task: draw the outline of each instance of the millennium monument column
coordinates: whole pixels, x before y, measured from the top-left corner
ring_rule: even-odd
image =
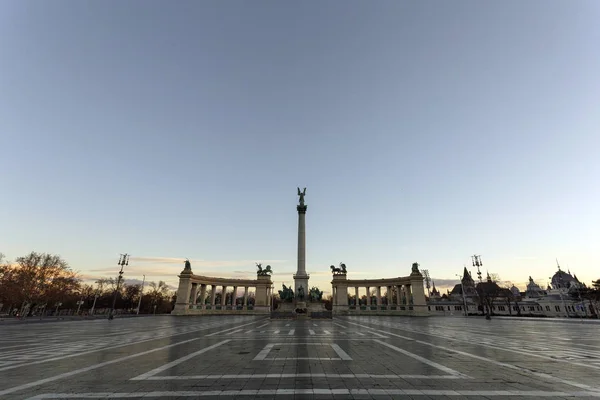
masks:
[[[305,218],[307,207],[304,202],[304,198],[306,193],[306,187],[302,192],[298,187],[299,205],[297,206],[298,216],[298,246],[297,267],[297,271],[295,275],[293,275],[295,292],[296,295],[300,286],[302,286],[304,293],[308,293],[308,284],[309,276],[306,272],[305,243]]]

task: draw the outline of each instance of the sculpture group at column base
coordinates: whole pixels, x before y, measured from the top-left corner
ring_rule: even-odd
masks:
[[[321,302],[316,302],[297,301],[293,302],[288,302],[280,303],[277,308],[271,312],[271,318],[276,319],[296,319],[300,318],[304,319],[317,318],[332,318],[332,315],[330,311],[326,310],[325,304]]]

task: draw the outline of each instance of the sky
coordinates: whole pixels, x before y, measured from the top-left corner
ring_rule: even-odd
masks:
[[[465,265],[474,272],[470,255],[481,255],[483,269],[523,287],[529,276],[544,286],[556,269],[556,259],[585,283],[600,278],[600,184],[600,23],[599,1],[377,1],[104,1],[100,2],[4,0],[0,19],[0,249],[10,260],[33,251],[59,254],[88,281],[117,274],[119,253],[132,254],[124,276],[129,279],[164,280],[174,286],[187,257],[195,274],[252,278],[256,261],[273,266],[275,286],[292,283],[297,251],[297,187],[306,187],[306,259],[311,284],[331,292],[329,265],[345,262],[351,279],[407,276],[414,261],[427,270],[439,287],[452,286]]]

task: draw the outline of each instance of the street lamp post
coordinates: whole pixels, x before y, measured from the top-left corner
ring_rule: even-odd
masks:
[[[137,311],[137,315],[139,315],[141,303],[142,298],[143,294],[144,285],[145,281],[145,275],[143,275],[143,280],[140,293],[140,297],[138,303]]]
[[[463,304],[465,312],[464,311],[465,316],[468,316],[466,300],[465,295],[463,281],[463,277],[462,277],[458,274],[454,274],[458,277],[459,277],[461,284],[461,289],[463,301]]]
[[[127,254],[121,254],[117,265],[121,265],[121,269],[120,269],[116,287],[113,295],[113,299],[112,306],[109,313],[108,319],[111,320],[114,318],[113,312],[116,304],[116,300],[120,284],[122,279],[123,271],[123,267],[127,265],[129,260],[129,255]]]

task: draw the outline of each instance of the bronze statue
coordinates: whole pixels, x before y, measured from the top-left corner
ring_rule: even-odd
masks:
[[[323,293],[324,292],[320,291],[317,287],[312,287],[309,292],[309,300],[312,302],[316,302],[321,301]]]
[[[419,269],[419,264],[416,262],[412,264],[412,273],[420,273],[418,267]]]
[[[282,302],[290,302],[294,299],[294,294],[292,289],[285,286],[287,285],[283,284],[282,285],[282,290],[278,291],[280,298]]]
[[[340,267],[339,268],[332,265],[330,267],[331,270],[334,275],[343,275],[347,274],[346,266],[344,263],[340,263]]]
[[[267,265],[263,270],[262,265],[263,264],[256,263],[257,267],[258,267],[257,276],[270,276],[272,273],[273,272],[270,265]]]
[[[305,206],[304,199],[306,193],[306,189],[305,187],[301,193],[299,186],[297,189],[298,190],[298,194],[299,198],[300,206]]]
[[[191,264],[188,258],[187,260],[186,258],[184,266],[184,270],[191,270]]]
[[[297,296],[300,301],[303,301],[305,296],[304,289],[302,285],[300,285],[297,290]]]

